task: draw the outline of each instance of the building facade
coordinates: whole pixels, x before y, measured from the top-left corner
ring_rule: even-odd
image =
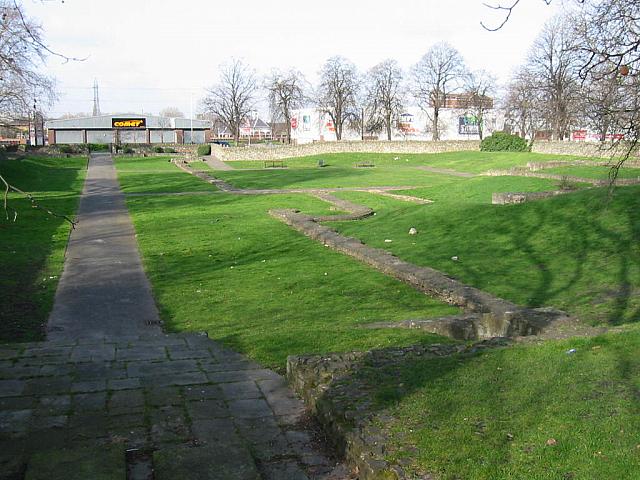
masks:
[[[315,108],[307,108],[294,111],[291,123],[292,129],[292,141],[298,144],[303,144],[318,141],[336,141],[335,127],[328,114],[322,112]],[[466,109],[453,105],[449,105],[439,111],[439,139],[444,140],[476,140],[480,138],[480,126],[477,118]],[[394,119],[392,130],[392,140],[418,140],[422,141],[431,140],[433,136],[431,119],[428,113],[417,107],[408,107]],[[483,138],[494,132],[504,129],[504,114],[499,110],[491,108],[485,111],[482,126]],[[362,138],[362,132],[349,128],[345,125],[343,131],[342,140],[358,140]],[[372,140],[386,140],[386,131],[374,132],[364,132],[365,139]]]
[[[91,117],[47,121],[45,125],[49,144],[81,144],[85,143],[96,144],[200,144],[209,142],[211,138],[211,131],[210,122],[201,120],[130,114],[121,114],[117,115],[106,115]]]

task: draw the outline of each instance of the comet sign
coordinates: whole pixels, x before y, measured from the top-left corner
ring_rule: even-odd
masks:
[[[146,118],[112,118],[112,128],[133,128],[135,129],[146,128]]]

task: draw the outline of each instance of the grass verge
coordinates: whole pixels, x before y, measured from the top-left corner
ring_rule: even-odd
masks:
[[[9,205],[19,213],[14,223],[12,214],[8,221],[4,214],[0,216],[0,269],[3,273],[0,278],[0,342],[21,342],[41,340],[45,337],[43,329],[51,309],[59,277],[63,268],[64,254],[71,226],[61,219],[49,216],[39,210],[32,208],[30,202],[12,192],[9,196]],[[64,158],[28,157],[21,160],[0,161],[0,171],[7,180],[23,190],[32,193],[38,202],[55,212],[73,217],[76,212],[86,170],[87,158]]]

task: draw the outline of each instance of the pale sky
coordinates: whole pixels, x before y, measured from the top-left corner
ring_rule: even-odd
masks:
[[[274,68],[285,69],[293,67],[299,70],[313,83],[325,59],[339,54],[349,59],[362,71],[387,58],[395,58],[407,71],[436,42],[447,41],[460,51],[470,68],[490,70],[503,83],[507,81],[512,70],[521,63],[543,23],[562,7],[557,1],[547,7],[542,0],[523,0],[505,27],[497,32],[489,32],[480,27],[480,20],[493,25],[501,20],[479,0],[327,0],[314,2],[295,0],[255,1],[181,0],[22,0],[28,14],[42,23],[48,44],[55,50],[73,57],[88,57],[85,61],[65,63],[53,56],[48,62],[49,71],[57,78],[60,100],[49,112],[52,117],[71,112],[91,112],[94,78],[99,83],[101,111],[158,113],[164,107],[175,106],[189,116],[192,104],[196,114],[205,88],[215,83],[219,65],[233,58],[241,59],[262,76]]]

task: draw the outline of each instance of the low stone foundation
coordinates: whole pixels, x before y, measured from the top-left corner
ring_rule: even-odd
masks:
[[[492,196],[492,204],[500,205],[517,204],[543,199],[565,194],[573,192],[571,190],[555,190],[557,191],[535,192],[515,192],[493,193]]]
[[[377,385],[372,385],[361,372],[368,369],[376,370],[383,366],[388,369],[400,368],[403,363],[426,358],[435,358],[458,354],[469,355],[486,349],[505,347],[510,343],[506,340],[497,338],[470,345],[430,345],[338,354],[290,356],[287,361],[287,380],[296,393],[302,397],[324,430],[333,447],[357,472],[359,480],[410,480],[402,465],[389,463],[385,458],[387,447],[387,425],[389,417],[388,412],[376,410],[372,402]],[[426,474],[419,478],[426,480],[434,478]]]
[[[335,230],[317,223],[322,217],[317,219],[293,210],[271,210],[270,214],[309,237],[327,246],[357,259],[392,277],[396,278],[429,295],[448,303],[462,308],[468,313],[476,314],[465,329],[465,338],[485,338],[533,335],[542,332],[547,325],[567,316],[562,312],[546,309],[527,309],[460,282],[432,268],[417,266],[404,261],[384,250],[367,246],[357,239],[340,235]]]

